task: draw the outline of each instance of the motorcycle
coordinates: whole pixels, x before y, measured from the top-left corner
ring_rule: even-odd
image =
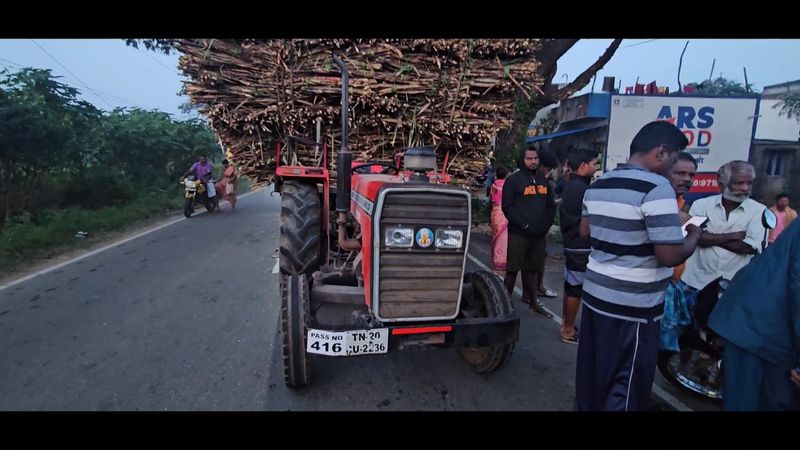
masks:
[[[676,352],[667,350],[660,350],[658,360],[658,368],[665,379],[674,385],[702,397],[719,400],[723,399],[722,370],[722,357],[723,341],[707,325],[707,320],[715,304],[724,293],[730,280],[719,278],[710,283],[698,293],[694,308],[691,313],[691,323],[683,329],[678,339],[680,350]]]
[[[722,297],[730,281],[720,276],[698,292],[694,307],[691,312],[691,324],[685,327],[678,339],[680,351],[660,350],[658,360],[658,368],[665,379],[677,387],[704,398],[719,400],[723,400],[723,363],[722,359],[724,340],[708,327],[708,320],[715,305]],[[768,232],[777,225],[777,217],[769,209],[765,209],[762,217],[765,233],[762,243],[762,253],[766,247]],[[755,256],[751,261],[757,260]]]
[[[212,212],[218,209],[219,205],[219,198],[216,194],[214,187],[215,179],[209,179],[207,183],[203,183],[194,175],[190,175],[181,181],[184,186],[184,198],[183,211],[186,218],[191,217],[197,205],[202,203],[208,212]]]

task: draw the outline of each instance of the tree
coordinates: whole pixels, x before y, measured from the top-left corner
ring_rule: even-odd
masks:
[[[202,121],[195,119],[184,121],[174,120],[169,114],[158,111],[148,111],[136,108],[118,108],[104,115],[94,133],[98,151],[87,156],[91,170],[65,190],[65,204],[77,204],[84,207],[97,208],[117,204],[123,204],[145,192],[173,184],[200,152],[210,156],[219,153],[219,148],[212,133]]]
[[[126,45],[139,49],[139,45],[143,45],[148,50],[156,52],[161,52],[168,55],[175,50],[175,41],[168,39],[125,39]]]
[[[793,117],[800,121],[800,93],[794,93],[786,96],[783,99],[781,110],[781,114],[786,114],[789,119]]]
[[[173,120],[169,114],[156,111],[147,111],[135,108],[133,109],[116,109],[107,115],[104,122],[103,138],[105,151],[103,163],[145,184],[177,178],[199,154],[214,155],[220,151],[213,134],[203,122],[196,118],[184,121]]]
[[[557,71],[557,61],[571,48],[577,43],[579,39],[545,39],[543,45],[542,50],[538,55],[539,66],[537,72],[545,81],[543,90],[540,95],[531,99],[519,97],[516,102],[517,107],[513,125],[510,129],[498,136],[495,153],[499,159],[515,167],[515,161],[521,150],[526,145],[525,138],[529,124],[540,110],[545,107],[570,97],[571,95],[587,86],[592,77],[609,61],[621,43],[622,39],[615,39],[599,58],[570,83],[562,88],[557,88],[553,81]]]
[[[752,82],[746,86],[739,82],[720,77],[713,80],[708,80],[697,83],[689,83],[685,86],[690,86],[696,88],[696,92],[691,95],[719,96],[721,97],[740,96],[755,96]],[[672,93],[672,95],[687,95],[679,91]]]
[[[124,203],[153,188],[171,185],[200,152],[211,156],[220,152],[212,132],[202,120],[177,121],[167,113],[137,109],[118,109],[105,113],[79,98],[78,90],[62,83],[47,70],[23,69],[15,73],[0,70],[0,227],[17,213],[69,206],[97,208]]]
[[[7,221],[12,213],[12,200],[17,198],[20,209],[30,202],[30,194],[36,186],[40,186],[46,174],[54,172],[57,167],[61,172],[75,170],[81,161],[80,152],[86,137],[83,126],[97,119],[99,111],[90,104],[78,99],[79,91],[60,82],[47,70],[26,68],[12,74],[5,71],[0,74],[4,76],[0,81],[0,157],[0,196],[2,200],[2,214],[3,222]]]

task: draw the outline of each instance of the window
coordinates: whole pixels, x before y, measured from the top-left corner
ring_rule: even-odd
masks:
[[[786,159],[787,155],[783,152],[773,151],[769,151],[767,154],[767,163],[766,172],[768,176],[783,176],[785,171]]]

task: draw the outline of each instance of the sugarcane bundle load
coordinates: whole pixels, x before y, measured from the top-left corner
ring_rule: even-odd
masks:
[[[279,40],[179,40],[176,47],[181,53],[180,66],[186,77],[185,88],[190,100],[209,120],[221,143],[243,174],[258,183],[271,183],[274,176],[278,148],[285,149],[287,135],[325,142],[328,150],[327,167],[335,169],[335,155],[340,143],[341,76],[332,58],[333,53],[339,54],[348,66],[350,103],[348,144],[356,161],[390,161],[399,148],[435,144],[440,163],[448,153],[448,172],[457,184],[468,186],[485,171],[489,148],[496,133],[512,125],[517,101],[529,100],[540,94],[543,81],[538,73],[537,51],[541,49],[540,40],[531,39],[283,39]],[[301,145],[291,151],[281,151],[281,158],[292,157],[292,161],[283,160],[281,164],[319,165],[323,156],[319,146]]]

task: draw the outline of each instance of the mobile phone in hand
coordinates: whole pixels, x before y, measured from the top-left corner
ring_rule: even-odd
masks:
[[[691,224],[698,227],[702,227],[708,222],[708,217],[704,216],[693,216],[682,226],[683,236],[685,237],[689,234],[686,230],[687,225]]]

